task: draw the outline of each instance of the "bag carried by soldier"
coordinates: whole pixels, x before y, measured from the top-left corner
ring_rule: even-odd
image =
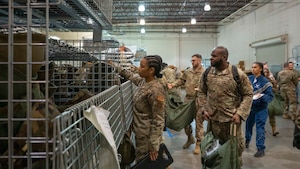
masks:
[[[294,134],[293,142],[293,146],[297,148],[298,149],[300,149],[300,129],[296,126],[298,125],[295,125]]]
[[[164,143],[163,142],[160,146],[157,159],[155,161],[151,161],[150,158],[149,154],[143,159],[131,168],[132,169],[163,169],[167,168],[170,164],[172,164],[174,160],[173,159],[169,151]]]
[[[121,161],[121,165],[124,166],[129,165],[134,161],[136,156],[135,155],[135,148],[132,142],[128,133],[125,133],[122,141],[118,149],[118,153],[120,153],[122,158]]]
[[[171,129],[177,131],[179,131],[191,123],[195,117],[195,111],[196,109],[195,100],[192,101],[187,103],[178,102],[179,99],[175,97],[175,99],[173,95],[166,95],[167,104],[166,107],[166,112],[167,116],[166,121],[166,126]]]
[[[284,100],[280,94],[279,93],[275,93],[274,95],[274,99],[268,104],[268,111],[269,113],[273,113],[278,116],[282,115],[282,114],[284,111]]]
[[[201,147],[201,155],[202,169],[240,169],[240,165],[238,153],[238,142],[236,134],[237,132],[237,128],[236,124],[231,124],[230,131],[230,139],[223,144],[219,141],[219,139],[214,138],[212,131],[209,131],[205,136],[200,145]]]

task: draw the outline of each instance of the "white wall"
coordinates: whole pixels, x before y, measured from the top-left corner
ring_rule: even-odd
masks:
[[[253,61],[255,61],[255,49],[248,47],[250,43],[257,41],[274,37],[280,35],[284,34],[288,34],[287,52],[285,57],[287,58],[292,56],[292,48],[300,44],[300,0],[275,0],[274,1],[266,5],[228,25],[222,26],[219,29],[220,33],[218,35],[218,45],[223,45],[227,47],[230,54],[229,61],[235,63],[236,60],[245,60],[246,65],[246,69],[249,69]]]
[[[184,69],[191,66],[190,60],[192,55],[197,53],[201,54],[205,58],[209,58],[211,50],[217,43],[216,39],[216,34],[194,34],[184,33],[186,34],[178,33],[146,33],[144,34],[137,33],[135,34],[128,34],[117,36],[113,36],[114,38],[128,46],[137,45],[138,48],[142,48],[146,50],[148,56],[149,55],[157,54],[162,57],[164,62],[175,65],[180,69]]]
[[[206,34],[184,33],[186,34],[178,33],[148,33],[142,34],[138,32],[136,33],[126,33],[123,35],[113,35],[110,37],[120,42],[125,44],[125,46],[137,46],[138,50],[140,48],[146,49],[147,55],[160,55],[163,59],[163,61],[169,64],[173,64],[181,70],[191,66],[190,60],[192,55],[198,53],[202,55],[204,59],[209,59],[210,55],[211,49],[216,46],[217,42],[217,38],[216,34]],[[92,32],[80,32],[76,33],[68,32],[49,32],[50,35],[57,36],[64,40],[81,40],[84,38],[92,38]],[[104,38],[109,38],[108,36]]]

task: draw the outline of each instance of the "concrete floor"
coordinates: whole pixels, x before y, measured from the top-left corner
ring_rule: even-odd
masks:
[[[266,129],[266,137],[265,146],[266,144],[265,157],[257,158],[252,155],[256,152],[255,139],[255,126],[254,129],[254,136],[250,145],[249,149],[246,149],[243,154],[243,169],[300,169],[300,150],[292,146],[294,126],[293,122],[290,120],[283,119],[279,116],[276,117],[278,131],[281,133],[276,137],[272,136],[271,128],[267,120]],[[170,131],[168,132],[164,132],[165,143],[170,151],[174,160],[173,164],[171,165],[171,169],[181,169],[185,168],[190,169],[197,169],[201,168],[201,164],[200,155],[193,155],[194,144],[189,149],[183,150],[182,146],[185,142],[187,138],[183,130],[180,132]],[[193,122],[193,127],[195,130],[195,126]]]

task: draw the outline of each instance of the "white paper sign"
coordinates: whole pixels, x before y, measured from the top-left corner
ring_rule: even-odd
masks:
[[[117,153],[117,150],[114,138],[113,137],[113,133],[112,133],[110,125],[107,119],[110,113],[109,111],[104,109],[100,107],[97,107],[93,105],[88,109],[84,112],[84,117],[88,119],[98,130],[105,138],[107,140],[103,143],[104,145],[101,144],[100,161],[100,168],[107,169],[120,169]]]

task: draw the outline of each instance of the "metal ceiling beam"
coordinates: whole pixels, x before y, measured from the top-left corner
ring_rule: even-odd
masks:
[[[39,10],[35,9],[34,11],[33,9],[32,15],[37,18],[44,20],[45,16],[41,15]],[[57,26],[59,28],[64,30],[65,31],[69,31],[67,30],[62,26],[61,25],[55,24],[55,26]],[[14,2],[13,5],[16,6],[22,6],[22,5],[16,2]],[[19,8],[23,11],[26,12],[27,9],[25,8]],[[18,17],[16,14],[14,17],[19,19],[20,21],[21,19],[21,17]],[[8,4],[9,3],[8,0],[4,0],[4,2]],[[3,11],[0,13],[6,14],[8,17],[8,12],[3,13]],[[39,24],[38,22],[34,22],[34,23]],[[27,20],[27,16],[25,19]],[[26,23],[26,22],[27,21],[23,22]]]
[[[216,25],[221,25],[228,21],[232,21],[241,17],[266,4],[271,2],[273,0],[184,0],[144,0],[140,2],[137,0],[114,0],[113,3],[114,8],[113,13],[113,17],[112,22],[114,26],[122,29],[127,30],[126,28],[131,29],[133,25],[137,27],[143,27],[151,29],[155,29],[158,25],[155,26],[156,22],[160,24],[159,26],[165,25],[166,27],[170,27],[172,30],[172,25],[190,25],[190,18],[195,17],[197,21],[197,25],[200,21],[204,25],[213,23]],[[138,6],[141,2],[144,4],[146,8],[145,12],[138,12]],[[204,11],[204,6],[207,1],[210,4],[212,9],[208,12]],[[146,21],[146,25],[138,25],[139,19],[143,17]]]
[[[99,17],[99,15],[95,13],[95,11],[89,7],[86,3],[83,2],[85,1],[79,0],[71,0],[73,3],[87,15],[91,17],[96,23],[97,24],[105,29],[111,29],[112,27],[112,25],[110,21],[106,18],[104,14]],[[101,13],[103,12],[101,11],[96,11]]]
[[[130,22],[128,23],[136,23],[138,18],[142,17],[148,18],[148,22],[171,22],[175,21],[180,22],[188,22],[191,17],[201,18],[203,22],[204,21],[213,21],[217,22],[228,16],[237,10],[251,1],[252,0],[226,0],[210,1],[212,0],[198,1],[178,1],[170,0],[160,1],[146,0],[142,2],[136,1],[134,0],[130,1],[125,1],[114,1],[113,24]],[[212,7],[212,10],[206,13],[203,8],[205,4],[205,2],[209,2]],[[141,13],[137,10],[140,3],[143,3],[146,7],[146,11]],[[185,17],[188,20],[183,21]],[[175,19],[178,18],[178,20]]]
[[[78,21],[81,25],[85,25],[87,23],[83,21],[83,20],[78,14],[75,9],[73,9],[70,5],[65,2],[67,1],[62,0],[62,2],[56,6],[59,8],[63,11],[67,13],[72,17]]]

